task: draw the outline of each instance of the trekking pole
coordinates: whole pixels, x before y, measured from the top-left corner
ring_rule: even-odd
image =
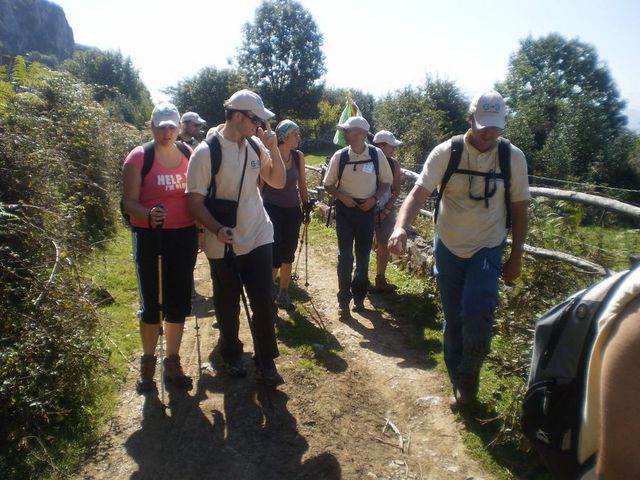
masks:
[[[309,287],[308,274],[308,224],[305,224],[303,232],[305,243],[305,288]]]
[[[202,365],[201,358],[200,337],[200,331],[199,333],[200,328],[198,322],[198,315],[195,315],[195,332],[197,348],[198,368],[198,378],[202,377],[201,376]]]
[[[229,258],[237,275],[237,280],[239,283],[242,301],[254,346],[254,353],[257,360],[258,367],[264,372],[264,366],[262,357],[260,354],[258,342],[257,342],[252,319],[250,313],[245,293],[240,270],[238,266],[236,255],[231,244],[225,244],[225,258]],[[268,388],[266,388],[266,396],[268,405],[272,411],[273,409],[273,405],[270,393]]]
[[[298,253],[295,265],[294,271],[291,275],[290,278],[295,281],[299,279],[299,277],[297,273],[298,265],[302,251],[303,244],[306,232],[306,225],[304,229],[303,228],[303,233],[300,239],[300,243],[298,251]]]
[[[165,391],[164,386],[164,341],[163,322],[164,318],[163,313],[163,291],[162,250],[162,228],[163,222],[161,222],[156,226],[157,236],[157,263],[158,285],[158,299],[159,321],[159,339],[160,361],[160,371],[161,401],[163,416],[166,416]]]

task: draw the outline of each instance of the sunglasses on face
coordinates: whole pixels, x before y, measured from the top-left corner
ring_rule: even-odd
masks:
[[[261,119],[256,116],[251,115],[243,111],[240,111],[240,113],[248,119],[255,125],[259,125],[262,121]]]

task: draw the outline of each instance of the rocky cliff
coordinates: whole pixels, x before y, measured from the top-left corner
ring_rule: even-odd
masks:
[[[46,0],[0,0],[0,53],[12,55],[23,54],[34,51],[47,55],[54,55],[61,60],[71,57],[75,47],[73,32],[68,23],[64,12],[61,7]]]

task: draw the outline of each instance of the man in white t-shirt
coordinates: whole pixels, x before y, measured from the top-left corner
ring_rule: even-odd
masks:
[[[504,100],[498,92],[490,91],[479,96],[471,103],[468,114],[470,129],[465,133],[459,165],[446,185],[439,207],[439,215],[435,221],[436,235],[434,240],[435,274],[438,282],[445,320],[444,333],[444,358],[458,404],[467,404],[475,401],[479,384],[479,374],[484,359],[490,350],[494,313],[498,300],[498,284],[501,273],[504,282],[511,282],[519,276],[527,228],[527,209],[529,194],[526,159],[521,150],[511,144],[505,145],[510,153],[510,188],[505,192],[498,154],[501,133],[505,125],[506,115]],[[388,246],[392,253],[401,254],[406,250],[407,226],[412,222],[428,197],[440,187],[451,156],[453,138],[434,148],[426,160],[421,174],[401,208]],[[509,227],[509,210],[511,220],[512,242],[509,259],[502,265],[501,260]]]
[[[257,376],[271,386],[284,383],[273,362],[278,353],[273,316],[272,279],[271,275],[272,261],[273,226],[263,207],[257,185],[259,177],[274,188],[282,188],[285,183],[285,168],[278,149],[276,137],[267,120],[275,115],[265,108],[260,97],[252,91],[242,90],[233,94],[225,104],[225,123],[211,132],[219,142],[221,153],[220,169],[215,177],[216,199],[238,201],[236,226],[225,225],[208,210],[205,203],[211,181],[211,157],[208,142],[201,142],[192,154],[187,173],[187,194],[190,211],[205,230],[205,251],[210,263],[214,292],[214,304],[220,330],[220,351],[228,374],[234,377],[244,377],[247,373],[242,360],[243,345],[238,337],[241,290],[245,287],[253,313],[251,320]],[[266,130],[258,126],[266,122]],[[258,148],[259,155],[251,144]]]
[[[323,183],[326,191],[335,197],[336,229],[339,250],[338,265],[338,302],[341,316],[349,315],[349,305],[352,298],[354,302],[353,312],[364,311],[364,299],[369,286],[368,271],[369,259],[373,241],[375,207],[378,201],[389,189],[393,179],[389,164],[383,152],[378,148],[365,143],[370,124],[362,117],[351,117],[337,127],[344,131],[348,147],[337,151],[331,159]],[[352,279],[354,251],[355,248],[355,271]]]
[[[182,115],[180,122],[180,131],[178,137],[179,140],[188,145],[193,149],[200,143],[196,137],[206,122],[195,112],[187,112]]]

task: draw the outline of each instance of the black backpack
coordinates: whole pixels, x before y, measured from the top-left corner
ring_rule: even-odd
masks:
[[[220,142],[216,135],[211,135],[204,140],[207,144],[209,148],[211,165],[211,180],[207,195],[207,198],[215,198],[217,189],[216,188],[216,182],[215,177],[219,171],[221,163],[222,155]],[[261,153],[258,144],[251,138],[247,138],[248,143],[253,148],[259,159]]]
[[[454,173],[487,177],[491,174],[487,172],[481,172],[463,169],[458,168],[461,160],[464,144],[464,135],[455,135],[451,141],[451,153],[448,165],[437,192],[437,196],[434,209],[434,225],[437,221],[440,204],[447,184]],[[494,176],[503,180],[504,184],[504,196],[506,207],[506,226],[508,230],[511,226],[511,198],[510,191],[511,169],[511,154],[510,141],[499,137],[498,148],[498,159],[501,173]]]
[[[144,180],[152,168],[155,156],[154,142],[148,142],[143,145],[144,156],[143,159],[143,164],[140,175],[141,175],[141,180],[140,185],[144,185]],[[185,157],[190,158],[191,152],[187,146],[182,141],[176,141],[175,145]],[[130,215],[124,212],[124,206],[123,197],[121,197],[120,204],[120,209],[123,220],[126,225],[130,227],[131,226]]]
[[[594,285],[573,295],[544,314],[536,321],[534,345],[527,390],[522,406],[521,419],[522,431],[539,453],[547,467],[556,478],[566,480],[577,478],[594,464],[595,457],[580,465],[577,453],[588,364],[597,331],[597,321],[602,311],[619,286],[629,274],[631,270],[605,279]]]

